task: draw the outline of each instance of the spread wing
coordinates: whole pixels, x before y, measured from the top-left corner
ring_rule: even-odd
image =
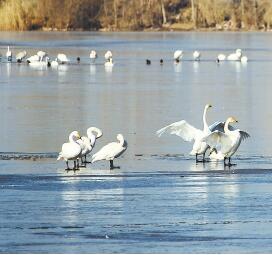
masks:
[[[195,138],[203,133],[204,132],[194,127],[188,123],[184,120],[182,120],[177,122],[176,122],[169,125],[157,131],[156,133],[159,137],[163,134],[165,133],[174,134],[180,137],[184,140],[190,142],[194,140],[195,140]]]
[[[239,131],[241,136],[242,141],[250,137],[250,136],[247,132],[239,130],[241,131]]]
[[[224,133],[224,128],[225,122],[220,122],[218,121],[209,126],[210,131],[212,132],[217,130],[223,133]],[[234,131],[236,129],[230,125],[228,127],[230,131]]]
[[[207,143],[211,148],[215,148],[222,151],[223,152],[227,151],[231,148],[232,144],[232,142],[228,135],[227,135],[224,133],[217,130],[216,130],[209,135],[203,138],[203,141]]]

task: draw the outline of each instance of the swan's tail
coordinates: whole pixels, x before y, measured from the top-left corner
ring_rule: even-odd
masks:
[[[59,160],[63,159],[61,152],[60,152],[58,157],[57,160]]]

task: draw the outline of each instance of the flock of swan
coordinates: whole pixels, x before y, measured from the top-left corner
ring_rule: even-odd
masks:
[[[37,67],[42,66],[49,66],[56,67],[60,64],[66,64],[70,62],[70,60],[64,53],[59,53],[55,59],[51,61],[47,53],[43,51],[39,51],[34,55],[27,58],[27,51],[20,51],[16,56],[16,61],[20,63],[25,60],[31,66]],[[221,53],[216,57],[216,62],[227,61],[237,61],[243,63],[248,63],[248,56],[244,55],[241,49],[237,49],[232,54],[226,55]],[[113,67],[114,63],[113,60],[113,56],[112,52],[108,50],[104,56],[105,60],[104,67]],[[179,63],[183,59],[184,53],[182,50],[175,50],[173,57],[175,63]],[[98,56],[96,51],[92,50],[89,56],[91,63],[94,63]],[[8,49],[6,53],[6,58],[8,62],[12,62],[13,55],[11,50],[8,45]],[[198,51],[193,51],[193,61],[200,61],[201,57],[201,53]],[[146,58],[146,64],[149,65],[151,64],[151,60]],[[80,57],[77,57],[77,62],[80,63]],[[163,59],[160,59],[160,64],[163,64]]]
[[[206,104],[204,109],[203,118],[203,130],[194,127],[184,120],[178,121],[160,129],[156,133],[159,137],[165,133],[174,134],[180,137],[185,141],[190,142],[194,142],[192,150],[189,155],[195,155],[196,162],[206,162],[205,155],[208,150],[210,150],[209,156],[210,160],[219,160],[224,162],[224,166],[232,166],[231,158],[239,147],[242,141],[250,137],[248,133],[239,129],[236,129],[229,124],[238,122],[234,117],[230,117],[224,122],[218,121],[209,126],[206,117],[208,109],[212,107],[210,104]],[[93,163],[97,161],[105,160],[110,162],[110,169],[119,168],[113,165],[113,160],[123,154],[127,148],[127,143],[122,134],[117,134],[117,142],[112,142],[106,145],[93,155],[91,162],[87,162],[87,155],[91,153],[95,145],[97,139],[102,136],[102,132],[99,128],[93,127],[87,128],[87,136],[81,136],[77,130],[70,133],[68,142],[64,143],[57,159],[57,161],[61,159],[65,161],[67,166],[66,170],[71,170],[68,163],[69,160],[74,162],[73,171],[77,170],[81,167],[86,167],[86,163]],[[78,164],[81,158],[81,165]],[[202,156],[201,160],[198,156]]]
[[[60,64],[66,64],[70,62],[71,60],[63,53],[59,53],[56,58],[52,61],[51,62],[48,53],[44,51],[39,51],[34,55],[31,56],[27,58],[27,53],[25,50],[16,54],[15,58],[17,63],[21,63],[25,60],[30,66],[38,67],[41,66],[49,66],[56,67]],[[113,55],[111,51],[107,51],[104,56],[105,58],[105,64],[104,62],[105,67],[112,67],[114,64],[113,59]],[[12,62],[13,57],[13,53],[8,45],[8,49],[6,53],[6,58],[8,62]],[[96,57],[97,59],[97,54],[95,50],[92,50],[89,56],[91,63],[95,63]],[[77,62],[80,62],[80,57],[77,57]],[[1,55],[0,58],[2,57]]]
[[[220,63],[219,62],[227,60],[228,61],[238,61],[244,63],[248,62],[248,57],[245,55],[243,53],[241,49],[236,49],[235,52],[231,53],[232,54],[226,55],[221,53],[217,56],[216,61],[216,62]],[[173,57],[176,63],[178,63],[182,60],[184,53],[182,50],[176,50]],[[194,51],[193,54],[193,60],[196,61],[200,61],[201,57],[201,53],[198,51]]]
[[[74,166],[73,169],[74,171],[79,169],[79,167],[86,167],[86,163],[93,163],[97,161],[106,160],[110,162],[110,169],[119,168],[113,165],[113,160],[123,154],[127,147],[127,143],[124,138],[122,134],[117,134],[117,142],[112,142],[108,144],[103,147],[97,152],[92,156],[92,161],[90,162],[87,161],[87,155],[90,154],[94,147],[97,139],[102,136],[102,132],[99,128],[93,127],[87,128],[87,136],[80,136],[79,131],[74,131],[69,134],[68,142],[64,143],[57,159],[58,160],[63,159],[66,163],[67,171],[71,170],[68,161],[70,160],[74,162]],[[81,165],[78,164],[81,159]]]
[[[165,133],[174,134],[180,137],[185,141],[190,142],[194,142],[192,152],[191,150],[190,155],[195,155],[197,163],[200,161],[205,162],[205,155],[208,149],[210,150],[209,158],[213,160],[223,160],[225,166],[229,166],[233,165],[231,162],[231,158],[237,150],[243,140],[250,137],[248,133],[239,129],[236,129],[229,124],[238,122],[234,117],[230,117],[224,122],[220,122],[218,121],[209,126],[207,122],[206,116],[208,109],[212,107],[210,104],[207,104],[204,109],[203,118],[203,130],[194,127],[184,120],[179,121],[171,124],[157,131],[157,135],[160,136]],[[202,160],[197,159],[199,155],[202,155]]]

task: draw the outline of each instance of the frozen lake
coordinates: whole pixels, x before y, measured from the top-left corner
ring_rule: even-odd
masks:
[[[1,113],[0,168],[1,205],[0,212],[0,253],[233,253],[272,253],[272,149],[270,145],[272,138],[272,88],[271,84],[272,68],[272,34],[268,33],[93,33],[78,32],[68,33],[27,32],[15,33],[1,32],[0,51],[4,56],[9,44],[14,54],[25,49],[31,56],[41,49],[48,52],[52,60],[59,53],[66,53],[73,63],[54,69],[50,67],[41,69],[32,68],[25,64],[7,63],[3,57],[0,65],[0,109]],[[238,165],[225,170],[222,163],[196,164],[188,154],[192,146],[175,136],[165,135],[158,139],[155,134],[156,130],[173,122],[184,119],[194,126],[201,128],[203,108],[207,102],[214,106],[208,113],[208,123],[234,116],[239,120],[238,127],[250,134],[251,138],[243,142],[233,160]],[[64,163],[56,161],[57,153],[72,130],[78,130],[83,135],[90,126],[100,127],[104,136],[97,141],[95,151],[107,143],[115,140],[118,133],[123,133],[129,146],[123,157],[115,161],[122,169],[110,171],[107,162],[98,162],[76,173],[64,171]],[[217,64],[215,60],[219,53],[228,54],[240,47],[250,59],[247,64],[226,62]],[[111,70],[104,68],[104,52],[112,50],[115,64]],[[178,49],[184,50],[184,61],[177,65],[173,63],[173,52]],[[98,52],[97,64],[91,65],[88,57],[92,48]],[[199,62],[192,61],[193,50],[201,51],[203,59]],[[150,59],[153,63],[147,67],[145,59]],[[78,56],[82,58],[80,64],[75,63]],[[25,156],[26,160],[14,160]],[[158,63],[162,57],[164,64]]]

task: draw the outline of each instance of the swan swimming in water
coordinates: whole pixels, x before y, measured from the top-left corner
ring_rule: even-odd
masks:
[[[225,61],[226,59],[226,55],[222,54],[219,54],[217,57],[217,62],[221,61]]]
[[[46,67],[51,65],[49,61],[49,57],[45,57],[45,58],[44,62],[41,58],[40,61],[37,61],[29,62],[29,66],[34,67]]]
[[[117,137],[118,142],[113,142],[108,144],[103,147],[96,153],[92,156],[92,163],[97,162],[95,161],[105,160],[110,161],[110,169],[119,168],[121,167],[115,167],[113,164],[113,160],[123,154],[124,152],[127,148],[127,143],[124,139],[123,135],[122,134],[118,134]]]
[[[30,57],[26,59],[27,63],[40,61],[40,57],[37,55],[32,55],[34,56],[30,56]]]
[[[94,62],[97,57],[97,54],[95,50],[92,50],[89,57],[90,57],[91,61]]]
[[[68,143],[64,143],[62,146],[61,152],[60,152],[58,157],[57,160],[63,159],[66,163],[67,167],[66,170],[70,170],[68,163],[69,160],[73,160],[74,162],[74,168],[72,169],[76,170],[77,168],[77,166],[76,161],[79,156],[81,153],[81,148],[79,143],[78,142],[79,139],[81,138],[79,132],[77,131],[73,131],[69,136],[69,141]]]
[[[198,129],[189,124],[187,121],[183,120],[173,123],[161,129],[156,132],[159,137],[164,133],[174,134],[180,137],[185,141],[190,142],[194,141],[193,148],[191,152],[190,151],[190,155],[195,155],[196,157],[196,162],[198,162],[201,160],[198,160],[198,155],[203,155],[202,163],[203,162],[205,162],[205,154],[209,146],[206,142],[203,142],[203,138],[208,135],[213,131],[221,128],[223,124],[222,122],[216,122],[211,125],[212,126],[208,126],[206,118],[207,110],[212,107],[210,104],[206,104],[204,109],[203,116],[203,123],[204,127],[203,130]]]
[[[236,152],[240,145],[242,141],[250,137],[250,135],[246,132],[239,129],[237,129],[229,128],[229,124],[232,123],[237,123],[238,121],[233,117],[229,117],[225,123],[224,128],[224,132],[217,130],[213,132],[209,135],[203,138],[203,142],[204,140],[212,149],[210,154],[210,158],[213,159],[220,160],[224,160],[224,165],[227,166],[225,165],[231,166],[231,156]],[[226,163],[227,158],[228,159],[228,163]],[[217,149],[219,146],[219,150]]]

